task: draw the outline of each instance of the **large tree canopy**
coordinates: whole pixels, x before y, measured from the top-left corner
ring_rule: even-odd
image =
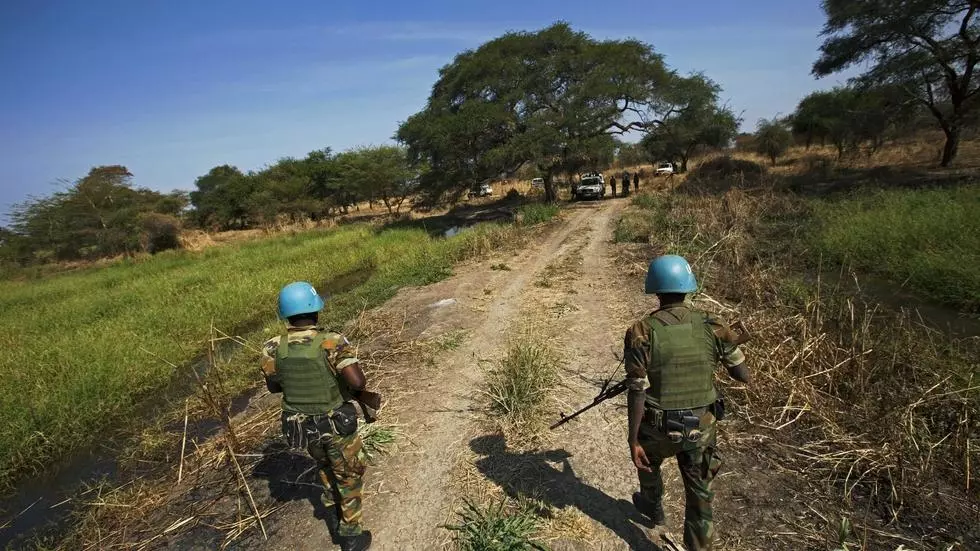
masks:
[[[822,33],[826,38],[821,47],[821,56],[812,68],[815,76],[826,76],[859,63],[870,63],[871,67],[859,80],[872,85],[894,85],[915,101],[926,107],[936,119],[947,137],[940,164],[947,167],[956,156],[963,123],[976,108],[979,87],[974,73],[980,57],[980,23],[977,18],[980,2],[975,0],[823,0],[827,21]]]
[[[511,32],[457,56],[452,63],[442,69],[425,108],[402,124],[396,136],[408,146],[412,161],[425,161],[432,169],[424,183],[427,191],[437,197],[448,193],[457,197],[472,185],[516,171],[521,165],[532,162],[545,177],[547,197],[554,200],[556,193],[552,179],[570,160],[586,158],[597,137],[610,132],[623,132],[629,128],[622,123],[625,114],[644,107],[651,91],[670,77],[661,57],[647,45],[637,41],[597,41],[562,22],[536,32]]]

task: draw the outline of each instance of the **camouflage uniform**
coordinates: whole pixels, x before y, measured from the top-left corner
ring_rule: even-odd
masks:
[[[350,435],[325,434],[319,439],[308,444],[307,451],[320,467],[319,474],[325,489],[324,503],[328,508],[339,502],[340,506],[340,520],[338,536],[355,536],[361,533],[362,477],[367,469],[360,436],[357,432]],[[336,333],[328,333],[322,341],[322,346],[328,364],[339,381],[341,372],[345,368],[358,362],[355,351],[346,338]],[[271,389],[278,385],[279,375],[276,371],[276,356],[281,336],[270,338],[263,346],[262,368]],[[320,327],[288,327],[289,343],[308,342],[323,331]]]
[[[661,507],[664,488],[661,473],[661,464],[666,458],[676,457],[685,488],[684,544],[689,551],[703,551],[711,549],[713,534],[712,501],[714,495],[711,485],[721,465],[721,459],[716,450],[716,419],[709,407],[691,408],[700,418],[701,439],[693,443],[686,438],[679,442],[672,441],[650,418],[655,412],[648,406],[640,427],[638,442],[642,447],[650,463],[651,472],[638,471],[642,496],[656,507]],[[632,325],[626,334],[624,346],[625,367],[631,390],[646,391],[649,386],[647,367],[650,363],[651,347],[651,320],[649,316]],[[744,363],[744,356],[737,346],[730,344],[734,337],[731,331],[723,321],[707,317],[706,322],[715,334],[715,358],[728,368]],[[688,302],[662,305],[659,311],[668,312],[659,319],[674,319],[678,323],[687,323],[694,312]]]

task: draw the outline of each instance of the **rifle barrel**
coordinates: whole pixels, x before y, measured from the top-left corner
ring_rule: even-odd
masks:
[[[558,427],[577,417],[583,413],[594,407],[602,402],[612,398],[627,390],[627,381],[624,380],[603,391],[593,399],[591,403],[574,412],[566,417],[562,412],[560,420],[550,426],[548,430],[553,430]]]

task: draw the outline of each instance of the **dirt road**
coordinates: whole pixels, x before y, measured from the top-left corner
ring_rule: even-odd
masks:
[[[626,201],[608,200],[594,203],[578,203],[564,211],[564,219],[540,239],[516,253],[503,253],[459,268],[453,277],[426,287],[407,289],[367,317],[376,320],[400,320],[396,342],[426,343],[426,354],[407,354],[375,367],[390,400],[383,417],[400,429],[398,451],[369,470],[366,479],[364,514],[366,526],[374,532],[377,550],[442,549],[451,543],[451,532],[443,527],[453,522],[464,497],[479,501],[505,496],[517,501],[531,501],[544,512],[543,537],[552,549],[659,549],[660,529],[645,528],[629,500],[638,483],[627,453],[625,399],[606,403],[531,445],[507,442],[487,420],[482,392],[485,369],[501,359],[510,341],[531,334],[559,353],[563,365],[555,408],[568,412],[591,399],[603,381],[616,369],[627,324],[656,306],[642,291],[642,277],[625,273],[617,260],[611,233]],[[744,464],[748,458],[731,461],[718,481],[719,549],[784,549],[767,535],[783,526],[777,518],[746,525],[724,515],[747,517],[744,512],[771,498],[771,489],[781,486],[779,478]],[[331,548],[330,537],[312,498],[305,501],[279,493],[279,501],[289,501],[272,517],[269,542],[250,541],[258,548],[308,550]],[[676,542],[683,520],[683,490],[675,464],[665,466],[668,526]],[[276,477],[281,483],[289,474],[256,475],[269,480],[268,493],[276,497]],[[729,440],[722,429],[722,452]]]

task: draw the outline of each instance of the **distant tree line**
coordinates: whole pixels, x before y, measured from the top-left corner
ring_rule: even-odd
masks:
[[[356,205],[363,202],[382,204],[391,213],[398,213],[426,170],[423,165],[409,166],[405,148],[397,146],[377,146],[354,149],[337,154],[328,149],[313,151],[303,159],[285,158],[258,171],[246,172],[229,165],[217,166],[195,181],[193,191],[164,193],[134,186],[132,173],[124,166],[103,166],[92,168],[87,175],[65,185],[63,190],[45,197],[33,198],[14,206],[9,214],[10,225],[0,229],[0,265],[26,265],[59,261],[86,260],[145,252],[152,253],[180,246],[179,233],[187,226],[211,230],[245,229],[269,225],[278,221],[293,222],[304,219],[316,220],[349,212]]]

